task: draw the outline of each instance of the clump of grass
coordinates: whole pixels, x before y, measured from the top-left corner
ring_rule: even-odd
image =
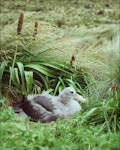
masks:
[[[54,149],[52,150],[59,148],[71,149],[72,148],[76,150],[81,149],[86,149],[90,148],[91,149],[96,148],[96,150],[99,150],[104,148],[106,150],[115,148],[114,149],[118,150],[119,148],[119,132],[120,126],[118,118],[116,116],[116,112],[114,108],[116,107],[117,108],[116,104],[112,102],[112,101],[108,99],[108,102],[104,101],[101,103],[99,107],[98,108],[96,103],[96,107],[92,108],[92,106],[89,106],[85,112],[85,110],[79,113],[78,113],[70,119],[60,120],[53,122],[48,125],[49,124],[43,124],[39,122],[37,123],[29,122],[28,118],[24,120],[23,119],[14,114],[13,110],[10,107],[7,109],[0,108],[0,112],[2,112],[0,117],[1,125],[1,139],[2,141],[1,148],[10,148],[12,149],[17,147],[15,146],[19,146],[19,148],[32,149],[38,148],[39,149]],[[14,139],[17,142],[13,142]],[[38,131],[40,132],[38,135]],[[107,103],[107,105],[104,104]]]
[[[23,24],[24,14],[20,12],[20,16],[18,22],[17,34],[19,35],[18,41],[14,54],[14,58],[12,62],[10,61],[6,61],[2,63],[1,69],[2,73],[1,78],[1,90],[3,91],[7,91],[10,98],[11,97],[12,97],[12,101],[14,101],[14,98],[16,102],[20,101],[21,98],[22,100],[22,96],[21,96],[19,100],[18,96],[16,97],[13,95],[17,95],[21,94],[21,95],[25,96],[29,93],[31,93],[35,92],[38,87],[34,87],[35,83],[39,83],[40,88],[43,89],[48,90],[52,92],[54,88],[54,95],[58,94],[62,90],[67,86],[71,86],[75,88],[78,92],[79,93],[87,84],[87,82],[83,79],[88,76],[86,75],[88,74],[81,75],[83,71],[82,71],[80,75],[80,71],[74,66],[75,59],[75,55],[72,55],[70,62],[66,65],[53,62],[46,63],[46,61],[33,61],[35,56],[38,60],[39,58],[35,55],[33,54],[32,50],[34,45],[34,41],[38,32],[38,22],[35,22],[33,37],[34,37],[33,41],[31,41],[31,47],[30,51],[26,50],[24,51],[28,53],[28,56],[22,56],[24,57],[20,60],[23,62],[19,62],[19,56],[17,55],[19,48],[19,41],[20,43],[22,37],[21,33]],[[4,81],[4,74],[6,78],[5,83],[7,78],[9,85],[9,91],[6,90],[7,84],[3,89]],[[28,57],[28,61],[24,61],[24,59],[23,58],[27,59],[27,57]],[[14,90],[14,92],[10,92],[12,91],[17,88],[17,90]],[[82,86],[78,84],[82,83]],[[16,94],[11,94],[15,92],[16,93]],[[7,72],[9,73],[7,75],[6,71]],[[37,79],[40,78],[39,80]]]
[[[83,89],[87,88],[88,84],[87,82],[89,79],[90,76],[83,68],[81,74],[80,71],[76,69],[78,68],[70,67],[70,64],[60,64],[56,62],[50,62],[48,63],[44,61],[31,61],[23,63],[19,62],[16,61],[12,70],[11,71],[12,64],[9,60],[8,62],[3,62],[3,63],[0,69],[2,73],[1,76],[0,80],[1,82],[1,91],[3,91],[4,95],[6,95],[5,93],[8,91],[8,94],[11,93],[9,96],[12,95],[12,101],[19,102],[23,95],[27,96],[26,95],[29,93],[40,93],[43,89],[47,90],[53,94],[54,95],[58,94],[60,92],[67,86],[71,86],[75,88],[78,93],[82,93]],[[17,97],[15,96],[14,98],[14,95],[19,95]],[[8,83],[9,85],[9,90],[6,89],[8,89]],[[40,88],[40,90],[36,90],[39,88]],[[14,92],[17,93],[15,94],[11,94],[14,93]],[[19,96],[20,93],[21,96]],[[15,91],[12,92],[11,91]]]
[[[117,59],[112,56],[111,62],[107,62],[111,57],[112,52],[114,48],[117,54],[117,48],[118,47],[114,47],[116,42],[116,37],[117,27],[115,32],[112,30],[115,26],[106,27],[105,25],[103,30],[101,27],[87,29],[86,27],[82,29],[82,32],[77,32],[81,29],[75,27],[73,33],[73,29],[66,35],[67,30],[61,37],[57,36],[57,40],[55,37],[55,43],[53,34],[51,39],[49,35],[54,31],[55,35],[62,32],[56,28],[48,24],[45,25],[45,32],[47,29],[47,32],[40,33],[38,31],[38,23],[35,23],[34,32],[31,31],[32,35],[30,36],[29,40],[25,40],[26,35],[24,35],[25,31],[23,31],[19,43],[23,43],[23,48],[18,46],[17,51],[21,50],[21,54],[15,53],[14,58],[18,54],[16,62],[23,61],[23,68],[26,61],[32,64],[31,60],[37,60],[41,59],[41,62],[53,60],[54,62],[57,59],[58,64],[62,62],[64,64],[67,60],[67,64],[74,68],[72,72],[74,74],[67,77],[62,74],[60,69],[60,77],[56,79],[49,81],[51,77],[45,77],[41,75],[42,80],[40,81],[37,80],[38,85],[42,85],[46,90],[50,88],[52,92],[56,85],[56,89],[54,94],[55,94],[62,90],[65,86],[69,85],[73,85],[76,89],[79,88],[81,92],[81,87],[83,87],[82,91],[88,91],[88,94],[96,99],[100,97],[104,98],[108,96],[108,90],[113,86],[114,76],[111,81],[111,66],[115,65],[116,66],[112,67],[117,69],[115,62],[119,59],[117,55]],[[90,74],[90,78],[88,80],[88,76],[81,74],[85,77],[79,78],[78,72],[82,72],[80,68],[81,68]],[[52,69],[53,73],[55,68],[59,70],[58,66],[51,64],[50,65],[46,64],[48,70]],[[40,36],[44,36],[43,35],[47,34],[47,38],[45,37],[46,42],[43,44],[47,45],[44,48],[42,41],[43,41]],[[106,42],[108,42],[111,46],[111,50],[109,50],[110,47],[106,47]],[[33,77],[39,75],[35,73],[37,72],[32,71]],[[86,78],[87,87],[85,87],[84,80]],[[36,37],[35,42],[34,44],[33,35]],[[20,76],[18,68],[17,76]],[[64,42],[60,39],[64,37]],[[64,69],[66,69],[63,65],[62,73]],[[40,44],[38,44],[38,39],[40,40]],[[112,71],[117,74],[116,70]],[[16,73],[16,66],[14,71]],[[113,37],[111,42],[111,36]],[[24,71],[30,71],[29,69]],[[26,87],[22,89],[28,89]],[[101,41],[99,44],[99,39]],[[25,26],[27,27],[24,21]],[[69,71],[71,72],[71,68]],[[116,82],[118,82],[118,78]],[[76,82],[75,84],[74,86],[74,82]],[[26,93],[28,92],[24,92],[24,94]],[[42,31],[42,24],[41,29]],[[52,46],[55,45],[55,49],[54,46]],[[37,39],[36,36],[37,34]],[[38,86],[37,87],[39,90]],[[99,97],[98,95],[99,92]]]

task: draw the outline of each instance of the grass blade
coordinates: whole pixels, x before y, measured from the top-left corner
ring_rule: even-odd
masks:
[[[59,87],[61,83],[60,81],[59,81],[56,86],[54,92],[54,94],[55,96],[58,91]]]
[[[33,70],[37,70],[38,72],[50,77],[56,77],[55,74],[56,73],[46,67],[38,64],[28,64],[24,66],[26,67],[24,68],[29,68]]]
[[[96,108],[92,108],[91,110],[85,113],[83,117],[81,122],[84,123],[86,121],[87,121],[88,118],[93,114],[94,114],[94,112],[98,109]]]
[[[9,62],[10,61],[5,61],[1,64],[0,69],[0,98],[2,98],[2,91],[1,93],[2,89],[2,80],[3,74],[7,65]]]
[[[14,85],[16,85],[20,84],[20,81],[18,73],[18,68],[12,68],[11,65],[9,69],[10,71],[11,79]]]
[[[25,71],[25,77],[26,83],[27,93],[31,93],[32,92],[33,78],[33,72],[31,71]]]
[[[40,77],[41,77],[44,84],[44,87],[46,90],[49,89],[49,80],[46,75],[46,78],[45,76],[41,74]]]
[[[17,83],[20,84],[20,80],[19,77],[18,68],[14,68],[16,80]]]
[[[18,62],[15,64],[17,64],[20,74],[21,78],[22,88],[22,94],[25,95],[26,93],[26,92],[25,88],[26,90],[25,85],[25,76],[24,67],[22,63]]]
[[[45,67],[50,67],[57,70],[61,71],[67,74],[68,75],[72,75],[73,71],[72,72],[69,68],[68,70],[68,67],[67,67],[63,64],[58,63],[54,62],[49,62],[49,63],[41,61],[37,61],[39,62],[32,62],[36,64],[38,63],[40,65],[47,66]]]

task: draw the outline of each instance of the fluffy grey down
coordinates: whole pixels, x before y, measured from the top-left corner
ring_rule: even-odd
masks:
[[[20,112],[18,113],[22,114],[22,117],[24,114],[24,117],[29,116],[31,121],[40,121],[44,123],[51,122],[51,121],[55,121],[59,118],[61,119],[66,118],[78,112],[82,109],[79,103],[74,99],[77,99],[81,101],[83,103],[87,102],[86,101],[83,97],[77,94],[75,90],[71,87],[67,87],[57,96],[53,96],[44,91],[42,94],[30,95],[28,95],[26,101],[21,104],[19,108]],[[19,109],[17,108],[16,108],[17,111]],[[15,108],[13,109],[15,110]]]

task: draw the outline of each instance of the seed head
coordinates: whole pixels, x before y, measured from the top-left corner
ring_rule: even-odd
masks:
[[[75,61],[75,56],[73,54],[70,61],[70,66],[73,66],[73,64]]]
[[[22,12],[21,11],[18,23],[18,26],[17,31],[18,35],[20,35],[22,30],[23,23],[24,17],[24,13]]]
[[[38,32],[38,22],[35,22],[34,28],[33,39],[34,41]]]

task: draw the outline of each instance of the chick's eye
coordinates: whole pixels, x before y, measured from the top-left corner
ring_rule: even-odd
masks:
[[[73,92],[75,91],[70,91],[71,94],[75,93]]]

